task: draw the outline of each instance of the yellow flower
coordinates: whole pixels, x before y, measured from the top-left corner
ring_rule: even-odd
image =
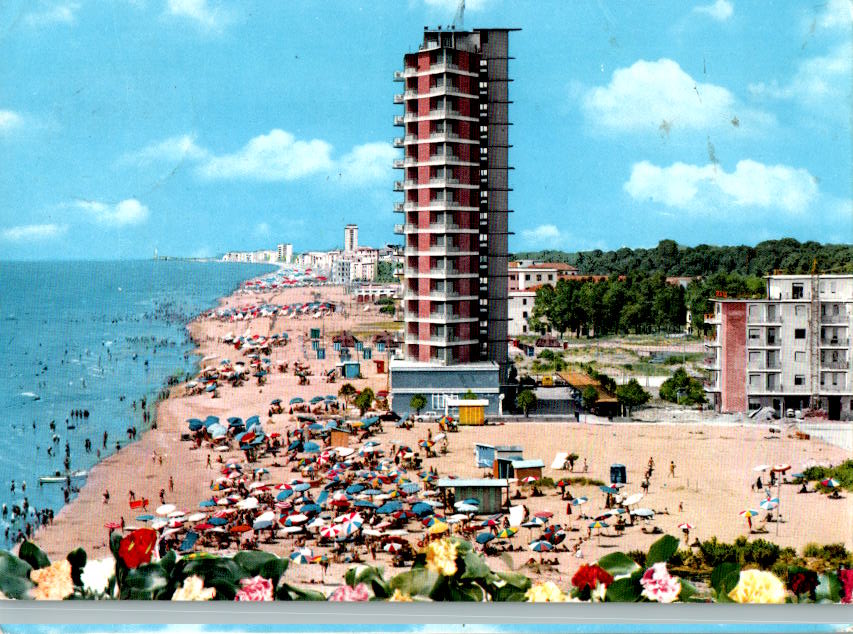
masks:
[[[441,575],[446,576],[453,576],[457,571],[456,561],[457,553],[457,544],[445,538],[431,543],[427,546],[426,553],[426,564],[428,569]]]
[[[786,592],[784,584],[774,575],[770,572],[752,569],[740,571],[738,583],[728,596],[734,601],[740,603],[784,603]]]
[[[32,597],[37,600],[61,600],[72,594],[74,590],[73,582],[71,576],[71,564],[65,559],[53,563],[48,567],[30,571],[30,579],[38,585],[31,592]]]
[[[566,596],[557,585],[550,581],[536,583],[526,591],[525,596],[527,602],[566,602]]]
[[[402,592],[398,589],[395,589],[394,594],[387,600],[394,602],[414,602],[410,595]]]
[[[214,598],[216,594],[215,588],[205,588],[203,584],[203,580],[198,576],[193,575],[186,578],[181,587],[176,590],[172,598],[173,601],[205,601]]]

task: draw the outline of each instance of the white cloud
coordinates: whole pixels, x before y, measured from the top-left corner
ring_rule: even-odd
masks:
[[[331,171],[333,164],[331,157],[331,145],[324,141],[316,139],[308,141],[297,140],[291,133],[275,128],[268,134],[254,137],[240,150],[236,153],[213,157],[199,167],[199,173],[204,177],[210,179],[245,179],[263,181],[291,181],[314,173]]]
[[[356,146],[337,162],[336,168],[341,182],[357,186],[386,181],[390,181],[392,168],[392,160],[398,157],[397,152],[388,142],[374,142]]]
[[[190,20],[205,30],[213,32],[221,31],[232,21],[233,17],[231,13],[220,7],[211,7],[207,0],[167,0],[166,10],[169,15]]]
[[[15,112],[7,110],[0,110],[0,134],[10,131],[22,125],[23,123],[23,117],[19,114]]]
[[[59,236],[66,232],[68,226],[54,224],[41,224],[21,225],[8,228],[2,231],[2,236],[4,240],[15,242],[22,242],[42,240],[54,238]]]
[[[633,199],[640,201],[649,201],[693,213],[743,214],[743,208],[754,209],[777,210],[793,215],[802,214],[819,197],[816,179],[806,170],[783,165],[766,165],[749,159],[738,162],[733,172],[728,172],[714,164],[699,166],[677,162],[668,167],[660,167],[645,161],[633,164],[630,179],[622,186]]]
[[[143,224],[149,216],[149,208],[133,198],[121,201],[115,205],[96,201],[78,201],[72,205],[85,212],[94,222],[101,225],[118,227]]]
[[[807,106],[824,105],[837,112],[844,118],[849,117],[851,85],[853,81],[853,43],[848,41],[838,45],[826,55],[807,58],[798,63],[797,69],[790,81],[781,85],[777,82],[750,84],[749,89],[754,96],[786,100],[796,100]]]
[[[615,70],[608,86],[592,88],[582,97],[581,104],[584,113],[595,127],[611,131],[656,131],[664,128],[668,131],[689,130],[706,130],[710,127],[731,127],[731,121],[736,115],[740,123],[740,128],[765,126],[773,120],[769,115],[748,109],[741,105],[732,93],[722,86],[696,81],[673,60],[664,58],[657,61],[639,60],[629,67]]]
[[[49,4],[42,2],[39,9],[28,14],[24,18],[25,22],[31,26],[43,26],[51,24],[73,24],[76,20],[76,12],[80,8],[80,4],[76,2],[62,2]]]
[[[140,165],[146,165],[154,162],[161,161],[172,163],[180,163],[186,161],[197,161],[208,157],[209,152],[195,144],[195,135],[187,134],[168,138],[160,142],[149,145],[137,152],[125,155],[119,161],[123,163],[134,163]]]
[[[853,25],[853,0],[828,0],[825,5],[823,11],[816,17],[815,26],[822,29],[828,29],[843,28],[850,29]]]
[[[711,4],[698,6],[694,8],[694,12],[705,14],[718,21],[726,21],[733,15],[733,4],[728,0],[717,0]]]
[[[564,237],[558,228],[552,224],[544,224],[531,229],[526,229],[521,231],[521,235],[525,243],[535,247],[552,247],[557,246],[564,241]]]

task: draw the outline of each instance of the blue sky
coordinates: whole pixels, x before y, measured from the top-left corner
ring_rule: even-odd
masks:
[[[394,241],[393,184],[393,115],[403,112],[391,99],[402,87],[391,80],[404,52],[418,47],[424,26],[450,23],[457,0],[332,1],[120,0],[6,0],[0,8],[0,259],[149,257],[155,248],[165,254],[201,256],[292,242],[297,251],[342,245],[344,223],[359,223],[362,243],[378,245]],[[650,246],[667,237],[689,245],[750,243],[782,237],[853,243],[853,187],[850,125],[853,45],[853,0],[766,2],[715,0],[655,2],[468,0],[464,26],[510,26],[524,29],[511,35],[512,194],[511,249],[560,248],[567,250]]]

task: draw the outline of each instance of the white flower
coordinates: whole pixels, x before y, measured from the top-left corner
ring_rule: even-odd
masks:
[[[664,562],[658,562],[646,570],[640,581],[643,588],[642,595],[651,601],[655,601],[663,603],[671,603],[677,599],[681,590],[681,584],[679,579],[670,575]]]
[[[597,582],[595,589],[591,591],[591,600],[594,602],[604,602],[607,588],[603,583]]]
[[[110,579],[115,575],[115,560],[111,557],[99,560],[88,560],[83,569],[81,574],[81,578],[85,590],[100,594],[105,593],[108,587]]]

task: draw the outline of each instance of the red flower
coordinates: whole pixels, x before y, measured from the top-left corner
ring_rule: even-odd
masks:
[[[135,568],[142,564],[149,563],[151,560],[158,536],[157,531],[149,528],[141,528],[132,532],[121,540],[119,550],[119,556],[129,568]]]
[[[815,591],[819,583],[817,573],[813,571],[800,571],[790,576],[789,581],[789,587],[795,595],[810,594]]]
[[[841,602],[847,604],[853,603],[853,569],[839,569],[838,574],[838,578],[842,587],[842,593]]]
[[[597,565],[589,565],[585,564],[580,567],[572,578],[572,585],[579,590],[589,587],[593,591],[599,582],[606,587],[614,580],[613,576]]]
[[[358,602],[369,600],[369,592],[367,587],[364,583],[360,583],[353,587],[348,585],[344,585],[335,590],[328,598],[329,601]]]
[[[260,576],[242,579],[240,581],[242,588],[236,592],[235,600],[240,601],[273,601],[273,586],[271,581]]]

